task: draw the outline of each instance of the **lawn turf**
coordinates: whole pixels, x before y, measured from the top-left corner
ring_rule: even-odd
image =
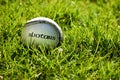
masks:
[[[119,80],[120,78],[120,0],[0,0],[0,78],[6,80]],[[52,50],[42,50],[30,47],[26,47],[21,41],[21,33],[23,29],[23,25],[29,20],[36,17],[47,17],[52,19],[57,22],[60,27],[61,27],[64,34],[64,39],[62,45]]]

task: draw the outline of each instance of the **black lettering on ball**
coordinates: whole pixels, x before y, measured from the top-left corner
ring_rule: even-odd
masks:
[[[55,40],[56,39],[55,36],[47,35],[41,34],[37,34],[33,32],[28,34],[30,35],[28,36],[33,37],[46,39]]]

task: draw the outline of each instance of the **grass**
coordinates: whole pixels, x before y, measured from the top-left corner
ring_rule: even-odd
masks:
[[[120,78],[120,22],[120,0],[47,0],[41,1],[43,0],[15,0],[17,1],[11,0],[0,0],[0,79],[4,78],[4,80],[119,80]],[[25,47],[21,41],[21,34],[24,24],[29,20],[36,17],[41,17],[39,16],[47,17],[52,19],[56,21],[61,27],[64,34],[64,40],[61,46],[49,51],[36,49],[34,48],[29,48]]]

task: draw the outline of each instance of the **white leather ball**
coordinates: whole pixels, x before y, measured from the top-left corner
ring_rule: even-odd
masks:
[[[32,46],[36,47],[41,46],[39,47],[54,48],[56,47],[62,42],[63,38],[63,34],[61,29],[57,23],[51,19],[43,17],[37,17],[39,18],[35,18],[33,19],[28,21],[24,26],[22,34],[22,42],[26,44],[28,46]]]

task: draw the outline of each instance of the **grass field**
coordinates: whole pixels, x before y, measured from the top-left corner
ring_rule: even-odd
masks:
[[[120,0],[0,0],[0,80],[56,80],[120,80]],[[42,17],[40,16],[50,18],[56,21],[62,29],[64,36],[64,40],[62,45],[52,50],[42,50],[34,48],[29,48],[25,47],[21,41],[21,34],[24,24],[29,20],[36,17]]]

